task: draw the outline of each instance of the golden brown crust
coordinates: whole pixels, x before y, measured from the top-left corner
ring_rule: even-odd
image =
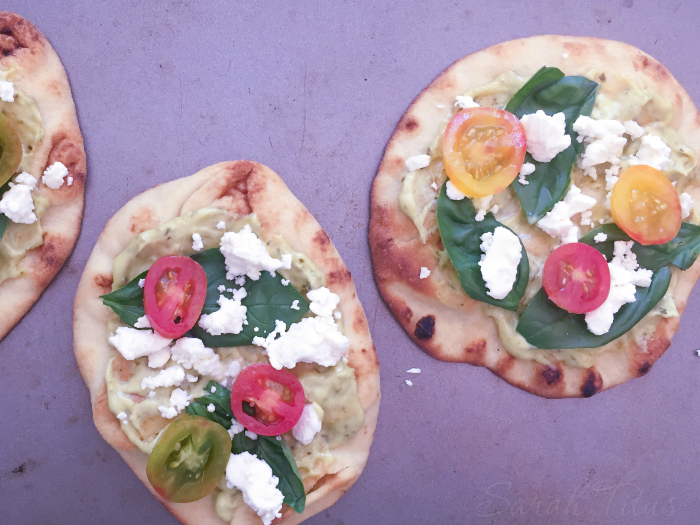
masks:
[[[307,497],[306,511],[302,514],[286,513],[278,523],[297,523],[332,504],[359,476],[366,462],[376,423],[379,403],[379,366],[362,306],[357,298],[354,283],[347,268],[325,233],[313,217],[272,170],[258,163],[247,161],[234,161],[211,166],[191,176],[155,187],[135,197],[112,217],[101,234],[87,264],[77,291],[74,308],[74,348],[80,371],[91,393],[95,425],[103,436],[121,455],[145,485],[155,494],[145,475],[146,455],[137,450],[122,431],[118,421],[107,406],[105,392],[105,373],[108,361],[118,353],[108,345],[107,322],[112,312],[100,302],[99,296],[112,288],[112,261],[139,232],[165,222],[190,211],[213,205],[238,215],[255,212],[266,229],[284,237],[295,251],[306,254],[326,276],[328,288],[341,297],[340,308],[346,335],[350,338],[349,363],[355,370],[360,402],[365,412],[364,426],[352,439],[333,450],[336,460],[329,475],[318,481]],[[183,523],[220,524],[221,520],[216,516],[212,495],[192,504],[173,504],[158,498]],[[259,518],[245,506],[237,514],[235,523],[260,523]]]
[[[0,69],[14,69],[12,80],[16,87],[35,101],[41,117],[45,134],[28,171],[40,181],[37,187],[38,193],[49,200],[51,206],[40,221],[43,231],[43,244],[27,253],[20,263],[23,275],[0,283],[0,338],[4,337],[31,307],[68,258],[77,240],[82,217],[86,171],[85,153],[71,92],[65,72],[58,56],[40,31],[29,22],[14,13],[0,12]],[[63,162],[73,180],[71,187],[64,183],[57,191],[43,185],[40,180],[44,170],[55,162]]]
[[[689,146],[700,150],[700,116],[688,95],[663,65],[642,51],[623,43],[596,38],[547,35],[501,43],[460,59],[440,74],[410,105],[389,141],[372,188],[370,229],[369,236],[375,278],[382,297],[407,332],[427,353],[441,360],[464,362],[485,367],[515,386],[544,397],[586,397],[646,373],[667,348],[678,325],[678,318],[664,319],[644,348],[635,345],[620,353],[602,353],[590,370],[560,364],[547,367],[536,362],[514,359],[504,348],[493,320],[485,314],[480,303],[472,300],[460,290],[437,299],[435,247],[441,248],[439,236],[433,235],[423,244],[411,219],[399,209],[398,200],[404,176],[408,171],[404,163],[409,156],[425,153],[451,109],[456,95],[462,95],[468,90],[488,83],[509,69],[527,78],[544,65],[558,67],[568,75],[584,74],[592,69],[615,72],[653,89],[673,103],[675,112],[673,124]],[[700,261],[682,275],[673,293],[680,314],[700,271]],[[419,279],[420,267],[427,267],[432,273],[428,279]]]

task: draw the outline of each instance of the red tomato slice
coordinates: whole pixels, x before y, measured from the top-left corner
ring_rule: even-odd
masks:
[[[518,175],[524,160],[527,144],[525,130],[517,117],[511,113],[501,109],[486,107],[476,107],[462,110],[453,117],[445,130],[443,138],[443,153],[445,169],[450,181],[463,193],[475,199],[498,193],[510,185]]]
[[[254,364],[242,370],[236,379],[231,390],[231,402],[232,410],[238,422],[248,429],[257,434],[268,436],[279,435],[290,430],[298,421],[304,408],[305,396],[303,388],[298,379],[290,372],[286,370],[277,370],[269,364]]]
[[[205,301],[207,290],[207,276],[201,265],[188,257],[182,256],[166,256],[157,260],[148,271],[144,286],[144,307],[146,315],[151,325],[156,332],[164,337],[175,338],[182,336],[193,327],[200,315]]]
[[[572,313],[580,314],[592,311],[599,307],[607,298],[610,290],[610,273],[608,265],[603,255],[593,247],[582,243],[569,243],[561,246],[553,251],[547,259],[544,266],[542,279],[544,288],[550,300],[563,309]]]

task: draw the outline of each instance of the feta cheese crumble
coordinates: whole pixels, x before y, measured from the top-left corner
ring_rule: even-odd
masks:
[[[147,376],[142,379],[141,384],[141,389],[145,390],[147,389],[152,390],[161,387],[179,386],[185,379],[185,373],[183,367],[178,365],[175,365],[162,370],[155,376]]]
[[[598,243],[605,242],[607,239],[607,234],[600,232],[594,236],[594,242]]]
[[[579,188],[572,184],[569,190],[562,201],[557,202],[552,209],[541,219],[535,224],[553,238],[560,238],[563,244],[578,242],[578,227],[570,220],[575,214],[586,212],[591,209],[597,202],[595,198],[583,194]],[[580,221],[590,223],[590,215],[585,221]]]
[[[327,287],[321,287],[317,289],[309,291],[306,295],[310,302],[309,310],[318,316],[331,316],[334,310],[339,303],[340,299],[338,295],[332,292]]]
[[[651,283],[652,271],[647,269],[639,268],[636,255],[631,251],[635,241],[614,241],[614,255],[612,261],[608,263],[611,280],[609,296],[599,308],[585,314],[585,319],[588,330],[596,335],[601,335],[608,332],[614,320],[614,316],[624,304],[635,302],[636,287],[648,287]]]
[[[413,386],[413,382],[411,380],[407,379],[406,378],[405,383],[406,385],[410,387],[412,387]]]
[[[38,182],[36,178],[30,174],[26,172],[22,172],[15,177],[15,182],[18,184],[24,184],[30,187],[31,189],[35,189],[37,182]]]
[[[192,248],[193,250],[197,251],[201,251],[204,247],[202,239],[200,234],[195,232],[192,236],[193,241]]]
[[[247,307],[241,304],[241,300],[247,296],[246,290],[242,288],[235,292],[232,300],[221,294],[217,302],[220,308],[216,311],[210,314],[202,314],[198,323],[200,327],[212,335],[216,336],[224,334],[239,334],[242,330],[244,325],[248,325],[247,316]]]
[[[207,411],[211,413],[215,412],[216,409],[214,404],[212,403],[210,403],[207,407]]]
[[[226,225],[224,221],[217,222],[216,229],[223,230],[226,228]]]
[[[648,165],[658,170],[664,170],[670,162],[670,158],[671,148],[659,137],[655,135],[647,134],[641,138],[641,145],[637,153],[629,158],[630,165],[634,165],[641,164]]]
[[[151,354],[169,345],[173,339],[164,338],[152,330],[141,330],[129,327],[118,327],[113,335],[109,337],[109,343],[115,347],[125,359],[131,360]]]
[[[454,200],[460,200],[465,199],[466,195],[456,188],[452,182],[449,179],[446,183],[446,194],[449,199]]]
[[[220,361],[220,357],[210,348],[206,347],[200,339],[184,337],[177,340],[171,349],[172,359],[186,369],[193,369],[203,375],[210,376],[219,382],[225,378],[225,370]]]
[[[14,102],[15,91],[13,83],[8,81],[0,81],[0,100],[7,102]]]
[[[481,273],[487,288],[487,295],[499,300],[505,298],[512,289],[516,279],[518,266],[522,256],[520,239],[512,232],[505,227],[499,226],[493,232],[486,232],[480,238],[482,242],[480,248],[483,254],[479,263]]]
[[[237,434],[238,434],[245,431],[245,427],[234,419],[232,419],[231,422],[231,426],[228,431],[231,438]]]
[[[482,198],[473,199],[473,204],[477,212],[475,217],[475,221],[480,222],[484,219],[493,198],[493,194]]]
[[[474,101],[472,97],[468,96],[461,96],[457,95],[455,101],[454,106],[461,109],[465,109],[477,107],[480,107],[480,105]]]
[[[527,185],[530,183],[526,179],[527,176],[531,174],[535,171],[535,166],[533,163],[525,162],[522,166],[518,176],[518,182],[522,185]]]
[[[431,271],[426,267],[421,267],[420,272],[419,279],[425,279],[429,277],[431,273]]]
[[[284,496],[278,488],[279,479],[273,475],[272,470],[268,464],[247,452],[236,455],[232,453],[227,464],[225,478],[229,488],[235,487],[242,492],[244,502],[259,515],[264,525],[269,525],[275,518],[280,517]]]
[[[292,429],[292,433],[295,439],[305,445],[309,444],[322,427],[322,423],[316,410],[313,403],[306,404],[298,421]]]
[[[170,348],[167,346],[148,355],[148,367],[155,369],[160,368],[166,364],[170,358],[171,354],[170,352]]]
[[[140,288],[144,288],[145,284],[145,278],[143,279],[139,279],[138,285]]]
[[[138,318],[134,325],[134,328],[140,329],[147,328],[152,328],[152,327],[149,320],[148,320],[147,316],[143,316]]]
[[[22,184],[15,184],[6,191],[0,200],[0,212],[5,214],[12,222],[19,224],[31,224],[37,221],[37,217],[34,212],[35,206],[31,194],[31,189],[28,185]]]
[[[566,124],[565,116],[562,111],[551,116],[546,115],[543,110],[539,110],[533,114],[523,115],[520,121],[525,130],[527,141],[527,151],[532,155],[533,159],[539,162],[550,162],[556,155],[565,150],[571,145],[571,137],[567,135],[565,130]]]
[[[427,167],[430,163],[430,156],[426,154],[412,156],[406,159],[405,164],[407,168],[411,171],[415,171],[422,168]]]
[[[291,254],[286,254],[279,260],[272,258],[267,251],[264,244],[252,231],[250,225],[246,224],[240,232],[226,232],[223,236],[220,243],[220,250],[225,259],[225,264],[227,272],[226,278],[232,280],[238,276],[245,275],[255,281],[259,280],[262,271],[267,271],[274,275],[275,271],[281,268],[286,269],[291,269],[292,258]]]
[[[300,310],[299,301],[300,300],[294,300],[291,305],[290,308],[294,310]]]
[[[690,216],[692,210],[693,202],[692,196],[684,191],[679,197],[682,213],[682,219],[685,219]]]
[[[422,373],[420,368],[411,368],[406,371],[407,373],[416,374]]]
[[[116,417],[121,421],[125,421],[128,417],[127,413],[125,412],[119,412]]]
[[[579,135],[576,141],[585,143],[585,149],[576,162],[578,166],[586,174],[595,180],[598,176],[594,166],[609,163],[615,166],[619,165],[624,146],[627,142],[626,138],[622,136],[626,131],[625,127],[621,122],[614,120],[595,120],[587,116],[580,115],[571,128]]]
[[[47,168],[43,173],[42,182],[51,189],[59,189],[63,185],[65,176],[68,175],[68,171],[65,165],[60,162],[56,162]]]

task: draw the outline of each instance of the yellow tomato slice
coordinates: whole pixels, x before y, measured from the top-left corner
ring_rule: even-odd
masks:
[[[527,147],[525,131],[517,117],[511,113],[501,109],[485,107],[463,109],[454,116],[446,128],[443,139],[443,157],[447,175],[454,186],[469,197],[480,198],[500,192],[508,186],[517,176],[522,166]]]
[[[661,244],[668,242],[678,234],[682,220],[682,215],[679,197],[675,188],[666,176],[656,169],[646,165],[636,165],[625,170],[613,188],[611,198],[611,213],[616,224],[633,239],[644,245]]]

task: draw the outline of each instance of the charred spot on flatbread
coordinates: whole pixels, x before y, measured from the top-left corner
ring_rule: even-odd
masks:
[[[591,368],[587,371],[586,378],[581,388],[581,393],[582,397],[591,397],[602,389],[603,383],[602,378],[599,373],[595,370]]]
[[[428,315],[421,318],[416,324],[415,332],[415,336],[420,339],[431,339],[435,332],[435,317],[432,315]]]
[[[11,56],[23,49],[31,49],[41,41],[41,33],[30,23],[18,15],[11,13],[0,13],[0,56],[5,57]]]
[[[554,385],[560,381],[562,377],[562,374],[558,367],[551,366],[547,366],[542,369],[540,373],[546,384],[550,386]]]

